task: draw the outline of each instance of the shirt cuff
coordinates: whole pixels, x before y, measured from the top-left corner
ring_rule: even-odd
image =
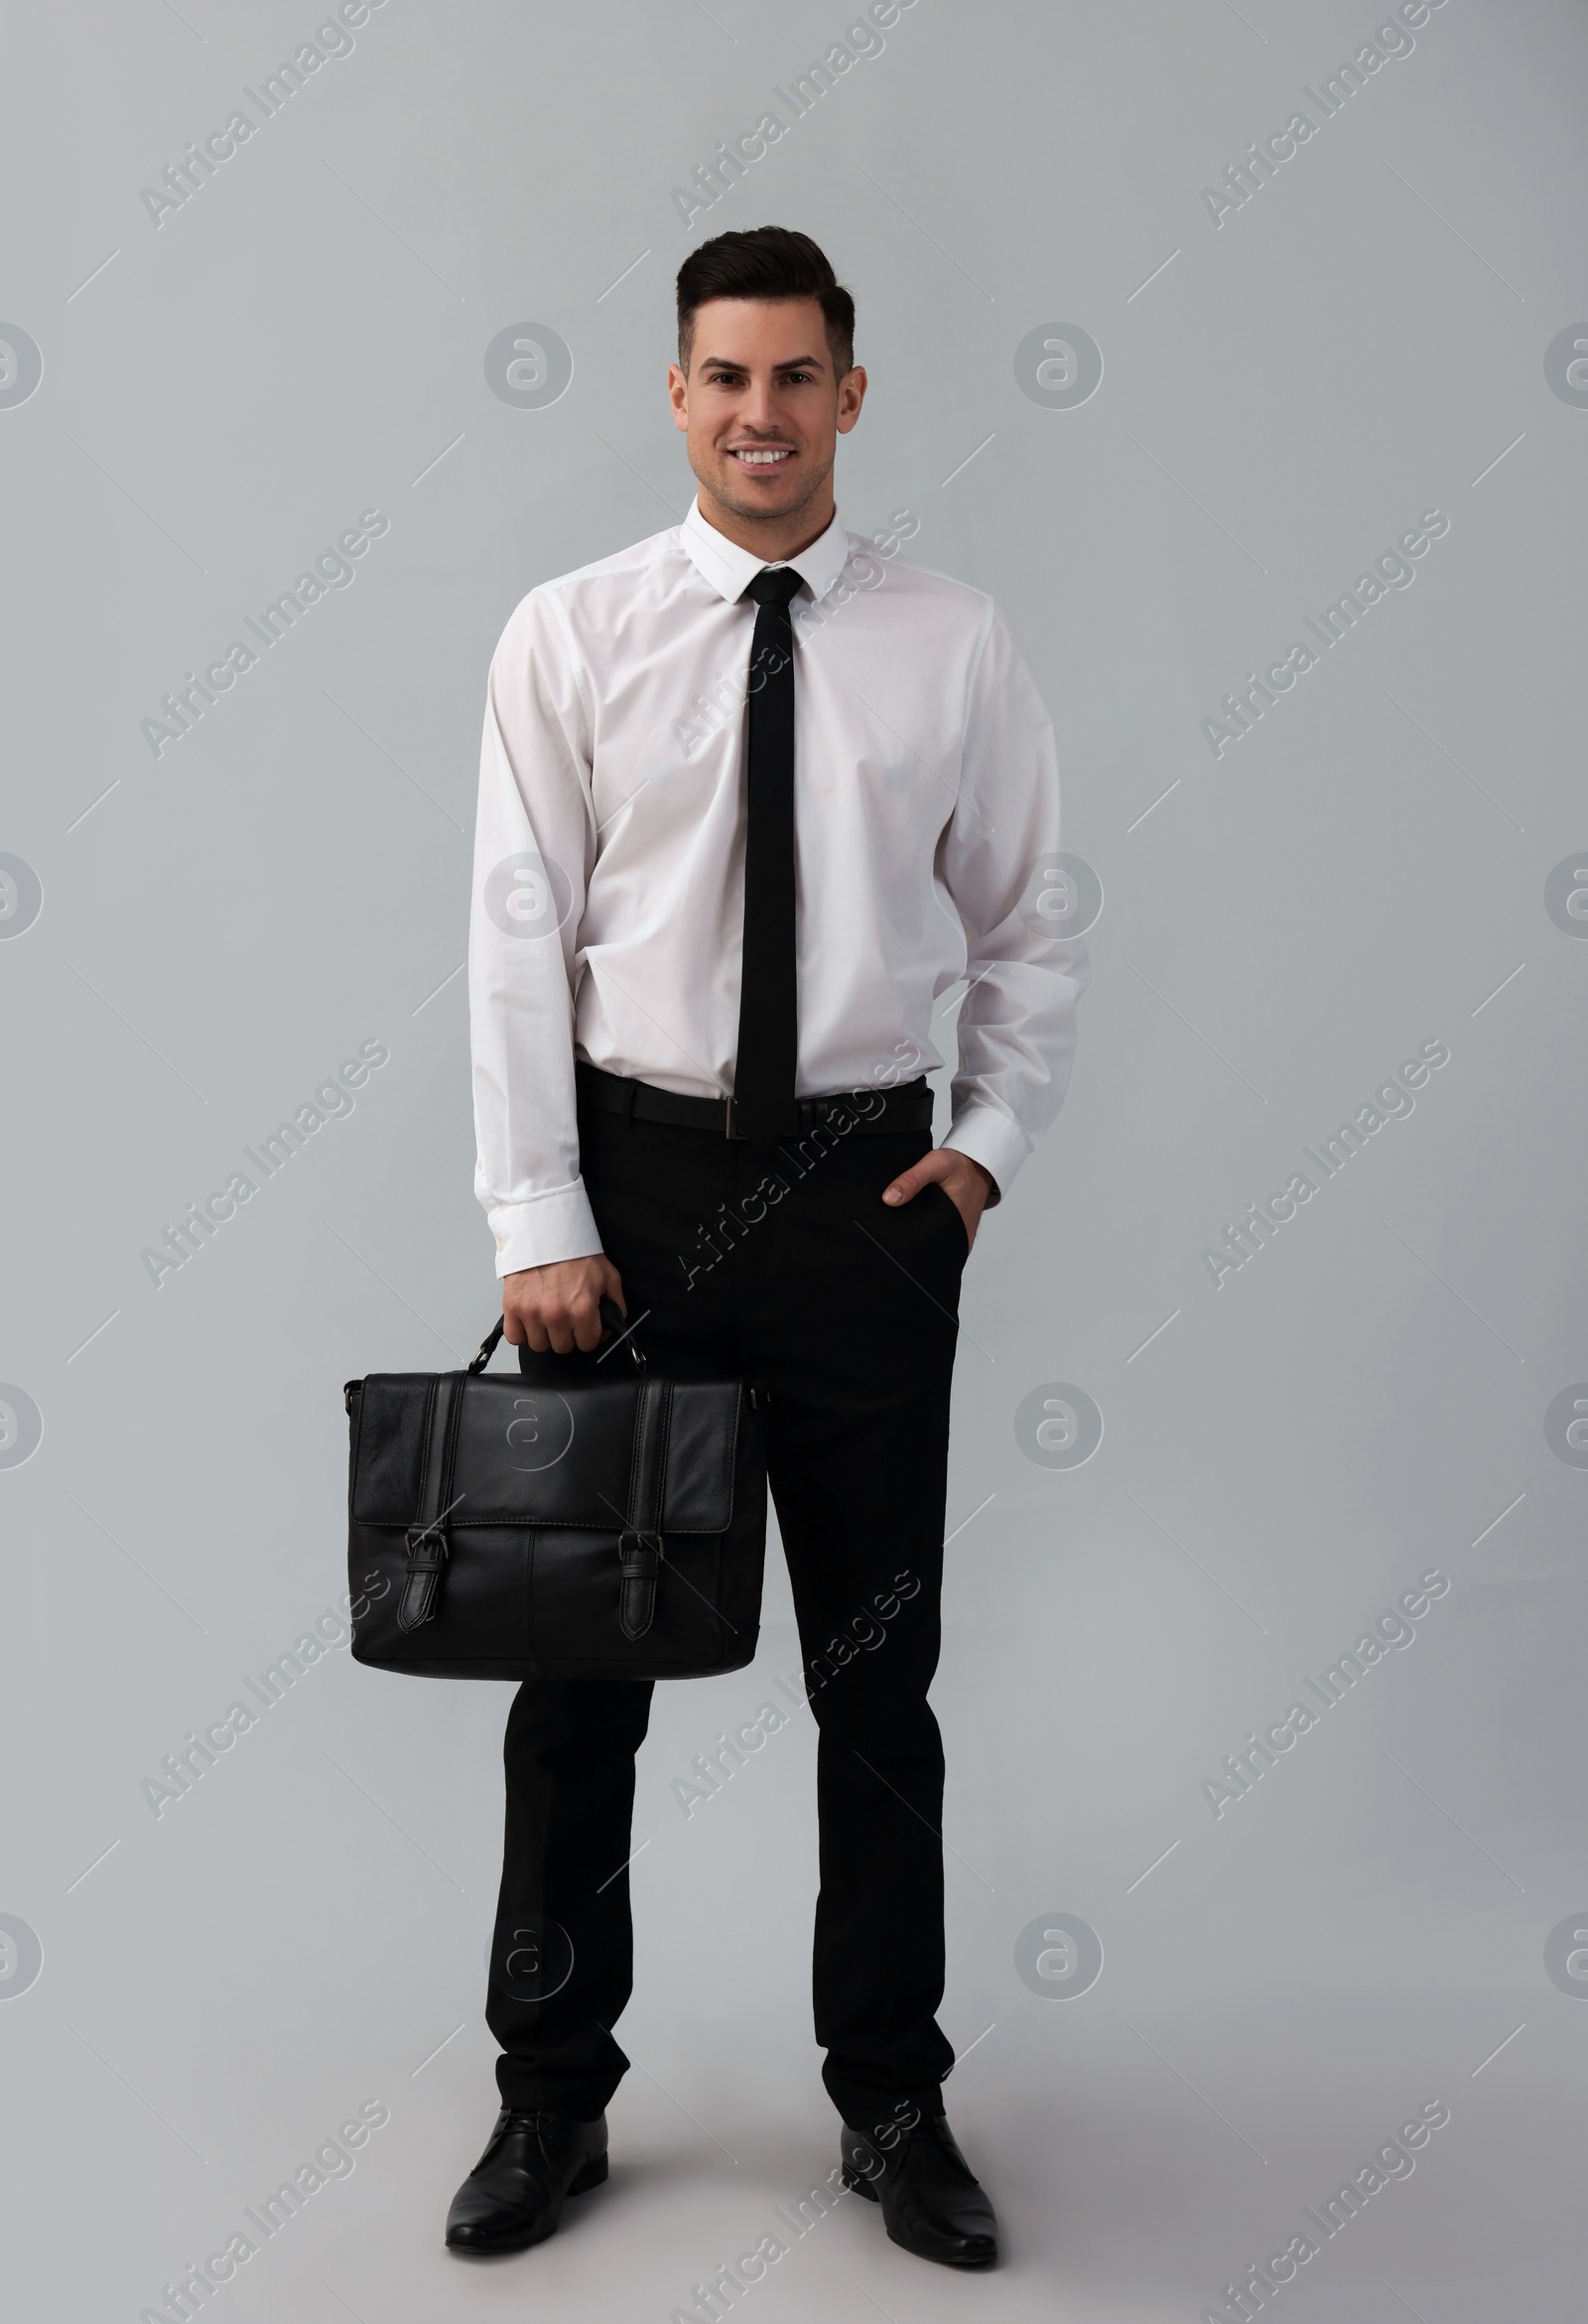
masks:
[[[986,1104],[969,1106],[957,1119],[940,1144],[962,1153],[988,1170],[993,1180],[993,1189],[986,1207],[993,1207],[1008,1189],[1020,1165],[1031,1151],[1031,1143],[1010,1116]]]
[[[529,1201],[491,1205],[486,1214],[496,1242],[496,1274],[499,1279],[526,1269],[601,1253],[602,1245],[582,1179]]]

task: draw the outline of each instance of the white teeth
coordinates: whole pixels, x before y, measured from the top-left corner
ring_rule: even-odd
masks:
[[[774,465],[789,456],[786,450],[770,451],[741,450],[736,451],[734,456],[744,462],[754,465]]]

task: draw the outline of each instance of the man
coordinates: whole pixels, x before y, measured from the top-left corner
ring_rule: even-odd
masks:
[[[507,1335],[527,1367],[590,1357],[603,1337],[598,1301],[615,1300],[657,1369],[744,1376],[768,1389],[768,1462],[819,1736],[821,1886],[815,1928],[814,2009],[848,2184],[876,2200],[895,2243],[952,2265],[984,2265],[997,2255],[993,2212],[949,2132],[940,2092],[954,2055],[934,2019],[943,1988],[942,1748],[927,1695],[937,1660],[950,1391],[960,1278],[980,1223],[1057,1110],[1068,1073],[1084,950],[1055,937],[1039,905],[1060,840],[1052,731],[1029,672],[991,599],[845,533],[832,492],[836,440],[858,424],[868,383],[853,359],[854,302],[807,236],[766,226],[706,241],[680,268],[672,406],[700,491],[684,523],[531,592],[511,618],[491,665],[480,782],[470,965],[479,1195],[495,1235]],[[554,2232],[564,2200],[606,2177],[605,2107],[628,2063],[610,2030],[631,1992],[630,1815],[650,1684],[526,1682],[507,1716],[505,1857],[488,1999],[502,2111],[484,2155],[454,2201],[448,2245],[473,2255],[521,2248]],[[930,1144],[933,1002],[964,977],[951,1131]],[[833,1653],[860,1610],[881,1639],[869,1652]]]

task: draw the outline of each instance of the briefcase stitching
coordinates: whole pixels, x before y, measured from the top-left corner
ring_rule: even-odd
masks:
[[[466,1492],[455,1497],[453,1492],[457,1459],[457,1449],[462,1427],[464,1374],[458,1374],[452,1397],[444,1445],[443,1489],[438,1498],[441,1513],[437,1520],[438,1526],[450,1522],[453,1509],[466,1496]]]
[[[635,1521],[639,1460],[649,1394],[651,1386],[649,1377],[640,1379],[635,1403],[630,1451],[630,1465],[623,1520],[619,1533]]]
[[[637,1530],[604,1517],[596,1519],[581,1519],[560,1515],[550,1518],[507,1512],[447,1519],[447,1532],[474,1529],[504,1531],[527,1527],[549,1527],[554,1530],[609,1533],[615,1538],[620,1532]],[[732,1528],[731,1505],[724,1523],[696,1526],[673,1524],[651,1529],[664,1535],[695,1539],[724,1538]],[[404,1536],[418,1525],[387,1518],[373,1519],[355,1518],[351,1521],[365,1531]]]
[[[728,1475],[728,1503],[724,1535],[731,1528],[736,1500],[736,1475],[737,1445],[744,1399],[743,1387],[739,1385],[734,1398],[732,1432],[727,1467]]]
[[[535,1572],[539,1543],[540,1528],[531,1524],[526,1530],[528,1536],[525,1559],[525,1631],[529,1658],[532,1662],[541,1660],[538,1651],[538,1637],[535,1608],[536,1604]]]
[[[434,1407],[440,1381],[433,1376],[427,1384],[421,1428],[421,1461],[418,1488],[418,1507],[421,1512],[425,1504]]]
[[[360,1458],[365,1407],[361,1384],[359,1384],[358,1404],[350,1450],[347,1497],[348,1519],[350,1526],[358,1522],[354,1515],[354,1495],[356,1483],[360,1472]]]
[[[667,1382],[657,1471],[654,1513],[655,1529],[659,1539],[665,1539],[662,1529],[665,1506],[674,1407],[673,1383]]]

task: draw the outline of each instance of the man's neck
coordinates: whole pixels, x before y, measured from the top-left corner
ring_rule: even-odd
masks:
[[[825,496],[825,510],[804,506],[784,519],[766,518],[757,520],[741,517],[707,494],[704,488],[697,491],[696,504],[699,515],[712,528],[766,564],[786,562],[797,556],[825,533],[836,515],[836,502],[830,490]]]

